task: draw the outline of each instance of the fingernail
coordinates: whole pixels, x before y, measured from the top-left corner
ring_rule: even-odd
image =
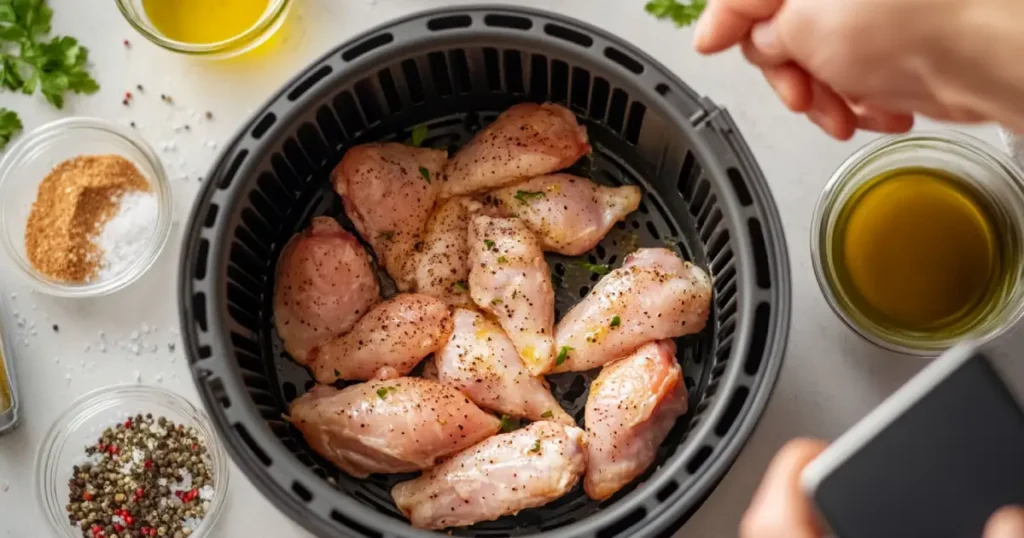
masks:
[[[767,22],[759,23],[752,28],[751,35],[751,39],[754,45],[762,52],[768,54],[774,54],[780,52],[775,24],[771,21]]]

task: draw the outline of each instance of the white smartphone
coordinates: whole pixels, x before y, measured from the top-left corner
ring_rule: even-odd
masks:
[[[833,534],[839,538],[980,538],[987,519],[1001,506],[1024,503],[1024,412],[985,354],[985,346],[972,342],[956,346],[934,361],[824,451],[802,472],[802,485]]]

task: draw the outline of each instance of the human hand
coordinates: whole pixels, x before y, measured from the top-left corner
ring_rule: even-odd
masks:
[[[824,536],[823,526],[818,519],[810,500],[804,495],[800,482],[801,471],[827,447],[824,441],[809,439],[797,439],[789,442],[778,452],[770,463],[761,484],[755,494],[751,503],[740,524],[740,538],[819,538]],[[1000,509],[988,521],[982,538],[1024,538],[1024,508],[1012,506]]]
[[[740,45],[748,60],[759,68],[786,106],[804,114],[835,138],[848,139],[857,128],[885,132],[903,132],[911,128],[915,112],[943,120],[965,122],[1000,119],[1012,127],[1024,126],[1024,72],[1012,51],[1023,45],[1016,22],[1024,16],[1024,3],[1017,0],[769,0],[711,0],[697,26],[694,46],[705,55]]]

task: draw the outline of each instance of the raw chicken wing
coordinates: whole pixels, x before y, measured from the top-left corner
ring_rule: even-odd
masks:
[[[314,217],[310,226],[290,239],[283,249],[276,265],[273,304],[275,326],[287,352],[299,363],[307,364],[309,352],[315,345],[349,331],[379,298],[379,285],[368,254],[358,240],[330,217]]]
[[[417,244],[421,239],[428,218],[434,207],[443,177],[447,154],[445,150],[420,148],[394,143],[376,143],[356,146],[348,150],[341,161],[332,172],[332,181],[335,189],[342,197],[346,213],[362,236],[371,246],[386,270],[402,291],[410,289],[409,273],[413,269],[406,264],[412,258]]]
[[[563,107],[553,104],[523,103],[510,108],[497,117],[495,121],[475,135],[473,139],[453,156],[447,167],[448,181],[442,184],[441,198],[483,191],[564,169],[591,151],[585,128],[577,124],[575,115]]]
[[[370,381],[338,390],[330,386],[318,385],[291,403],[289,421],[301,431],[312,449],[347,473],[359,479],[374,473],[393,473],[417,471],[433,467],[440,459],[465,449],[495,434],[500,427],[500,420],[481,410],[457,390],[427,379],[403,377],[398,379]]]
[[[423,294],[403,293],[376,305],[360,320],[350,332],[315,348],[310,355],[310,366],[318,383],[330,384],[340,379],[348,380],[390,379],[406,375],[425,357],[445,345],[453,327],[450,308],[438,299]]]
[[[476,216],[469,229],[470,263],[469,289],[472,299],[479,307],[495,316],[516,348],[526,367],[533,376],[543,374],[551,368],[554,358],[553,348],[554,296],[550,272],[537,239],[521,220]]]
[[[392,496],[397,506],[416,528],[433,529],[471,525],[478,522],[494,520],[502,516],[516,514],[524,509],[545,505],[569,492],[577,483],[586,466],[585,433],[578,428],[545,421],[534,423],[520,430],[495,436],[457,455],[413,480],[397,484],[392,490]]]
[[[606,499],[643,473],[655,460],[658,449],[679,417],[687,411],[687,394],[680,367],[676,359],[676,346],[670,339],[646,344],[629,357],[605,366],[591,385],[585,412],[589,459],[584,484],[587,495],[596,500]]]
[[[468,279],[469,271],[467,238],[472,209],[480,204],[461,197],[457,197],[445,201],[436,208],[427,224],[422,244],[422,248],[415,263],[414,286],[416,291],[442,299],[454,306],[468,306],[472,304],[468,291]]]
[[[511,341],[500,326],[471,310],[457,309],[454,315],[454,330],[449,341],[435,357],[436,377],[442,383],[460,389],[481,407],[516,417],[524,417],[534,421],[550,420],[569,425],[575,425],[575,421],[560,407],[543,379],[531,376],[524,365]]]
[[[615,224],[640,206],[641,192],[638,186],[609,187],[598,185],[587,179],[567,174],[555,174],[536,178],[488,193],[483,199],[486,206],[504,216],[514,216],[520,218],[537,236],[545,250],[571,256],[581,255],[594,248]]]
[[[623,266],[605,276],[583,300],[570,310],[558,324],[555,335],[556,347],[565,360],[554,368],[556,372],[589,370],[626,356],[647,342],[696,333],[703,329],[709,314],[712,291],[710,278],[703,270],[681,259],[672,251],[660,248],[638,250],[627,257]]]

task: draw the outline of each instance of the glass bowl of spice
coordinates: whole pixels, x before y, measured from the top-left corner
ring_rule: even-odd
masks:
[[[264,43],[280,29],[291,6],[292,0],[219,0],[215,2],[208,0],[116,0],[119,9],[129,23],[148,40],[163,48],[174,52],[211,58],[224,58],[238,55],[249,51]]]
[[[99,296],[119,290],[136,280],[155,262],[169,236],[172,217],[170,189],[163,166],[149,145],[132,130],[96,118],[67,118],[45,125],[25,136],[9,150],[0,164],[0,240],[13,267],[40,291],[57,296],[78,297]]]
[[[206,415],[182,397],[164,389],[142,385],[118,385],[97,390],[81,397],[55,421],[41,445],[36,462],[38,496],[45,514],[57,536],[69,538],[110,538],[149,537],[177,538],[210,536],[224,505],[229,479],[229,461]]]

